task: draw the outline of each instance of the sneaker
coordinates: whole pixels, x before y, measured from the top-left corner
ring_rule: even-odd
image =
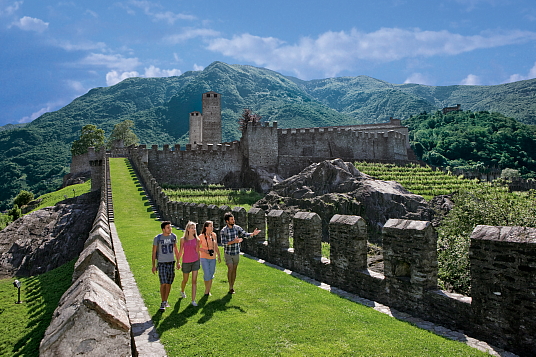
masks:
[[[166,306],[166,302],[163,301],[161,304],[160,309],[159,307],[159,311],[163,312],[164,310],[165,312]]]
[[[166,308],[171,307],[171,306],[166,300],[165,305]]]
[[[186,296],[185,292],[182,292],[180,293],[182,298],[186,298]]]
[[[196,307],[199,305],[195,302],[197,301],[193,301],[191,302],[192,306]]]
[[[204,296],[208,296],[206,297],[211,296],[213,295],[209,292],[210,293],[205,293]]]
[[[229,294],[234,294],[235,292],[235,290],[234,289],[230,289],[229,292]]]

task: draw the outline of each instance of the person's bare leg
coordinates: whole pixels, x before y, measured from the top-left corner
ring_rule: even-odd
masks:
[[[212,284],[212,280],[207,280],[209,281],[204,281],[205,285],[205,293],[203,294],[207,295],[211,293],[210,292]]]
[[[185,288],[189,278],[189,273],[183,273],[183,279],[181,283],[181,292],[185,292]]]
[[[197,282],[198,271],[192,271],[192,301],[195,301],[196,298]]]
[[[234,290],[234,284],[236,279],[237,265],[233,264],[229,264],[227,265],[228,269],[228,275],[229,287],[229,291]]]
[[[170,295],[171,284],[161,284],[160,287],[160,292],[162,301],[168,301],[169,293]]]

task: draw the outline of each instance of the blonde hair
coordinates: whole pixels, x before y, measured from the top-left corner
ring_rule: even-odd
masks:
[[[184,232],[183,238],[186,240],[188,238],[186,238],[189,233],[188,233],[189,231],[188,230],[190,226],[194,226],[194,228],[195,228],[197,224],[195,222],[189,221],[186,225]],[[196,240],[200,240],[199,239],[197,235],[197,230],[195,230],[194,233],[194,237]]]

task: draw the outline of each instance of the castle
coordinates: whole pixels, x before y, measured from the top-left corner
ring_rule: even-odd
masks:
[[[329,222],[330,246],[330,259],[323,258],[321,252],[321,220],[318,214],[311,212],[298,212],[293,216],[282,210],[265,211],[252,207],[247,213],[243,207],[234,207],[232,211],[239,222],[250,231],[257,227],[267,227],[258,236],[243,243],[244,251],[258,258],[368,299],[445,326],[459,330],[524,356],[532,356],[536,354],[535,282],[536,260],[536,229],[519,227],[477,226],[472,233],[469,258],[471,265],[471,297],[446,292],[437,288],[437,235],[431,223],[426,221],[391,219],[382,227],[384,263],[383,274],[369,270],[367,264],[367,241],[369,237],[363,217],[336,214]],[[112,313],[99,314],[101,320],[111,317],[116,321],[125,321],[119,327],[121,333],[104,331],[94,337],[103,346],[106,341],[113,346],[130,347],[130,340],[140,348],[147,345],[145,339],[138,344],[135,330],[136,320],[131,323],[127,316],[128,312],[121,298],[122,291],[113,285],[116,278],[128,274],[118,271],[129,265],[116,263],[114,252],[121,242],[113,237],[113,209],[107,157],[128,157],[141,182],[162,218],[182,227],[189,220],[200,222],[212,220],[216,230],[223,226],[223,213],[229,211],[230,207],[171,201],[162,188],[162,183],[180,183],[223,182],[243,184],[262,170],[287,176],[300,171],[311,162],[339,157],[347,161],[360,160],[407,161],[409,153],[407,130],[397,119],[385,124],[301,129],[278,129],[277,123],[248,125],[240,141],[229,143],[207,142],[208,138],[218,138],[211,114],[194,112],[191,123],[198,129],[194,139],[183,151],[179,144],[172,148],[167,145],[161,150],[154,144],[150,150],[145,146],[113,149],[109,154],[92,148],[85,154],[73,158],[71,172],[92,171],[92,189],[101,191],[102,204],[84,250],[76,263],[73,288],[68,290],[62,300],[69,302],[86,296],[68,297],[83,290],[77,288],[80,284],[106,280],[113,287],[98,290],[106,297],[97,299],[103,305],[116,304]],[[52,334],[41,343],[41,354],[45,355],[59,338]],[[69,305],[60,303],[55,317],[72,310]],[[116,290],[119,298],[109,298],[106,292]],[[60,325],[62,319],[57,319],[51,323],[52,327]],[[69,329],[48,329],[67,334]],[[75,333],[73,339],[81,339],[81,333]],[[219,102],[219,94],[209,99]],[[87,309],[80,313],[94,314]],[[119,336],[126,342],[118,344]],[[108,326],[106,320],[98,326]],[[294,241],[291,249],[289,237]]]
[[[298,173],[312,163],[338,158],[351,162],[362,160],[369,160],[391,162],[407,162],[412,153],[409,143],[408,128],[401,125],[400,119],[391,119],[389,123],[290,129],[278,128],[277,122],[269,123],[249,123],[243,132],[240,141],[222,143],[221,110],[221,94],[211,91],[202,94],[202,113],[196,111],[189,114],[190,140],[186,147],[164,145],[161,151],[156,144],[149,148],[144,145],[134,148],[114,148],[110,156],[130,157],[134,149],[159,183],[177,185],[211,183],[222,183],[229,187],[252,187],[259,191],[266,191],[272,186],[272,177],[287,178]],[[104,151],[98,153],[91,149],[87,154],[73,157],[71,165],[71,174],[98,169],[100,163],[104,158]],[[95,187],[99,187],[99,182],[94,182]],[[97,172],[92,176],[99,177]]]

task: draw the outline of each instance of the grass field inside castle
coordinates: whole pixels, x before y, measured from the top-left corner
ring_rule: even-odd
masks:
[[[293,277],[281,271],[268,267],[243,256],[239,265],[234,295],[227,295],[228,288],[224,263],[218,264],[211,297],[202,298],[204,287],[201,273],[198,279],[198,308],[190,305],[191,284],[186,287],[187,299],[179,299],[181,274],[178,270],[169,300],[171,307],[163,313],[158,312],[160,301],[158,276],[151,273],[151,254],[153,237],[161,232],[159,224],[132,169],[124,159],[111,159],[110,163],[116,226],[127,258],[147,307],[169,356],[228,355],[261,356],[281,355],[286,356],[338,355],[371,356],[483,356],[487,355],[462,343],[449,340],[343,298]],[[178,237],[182,236],[182,231],[174,230]]]

